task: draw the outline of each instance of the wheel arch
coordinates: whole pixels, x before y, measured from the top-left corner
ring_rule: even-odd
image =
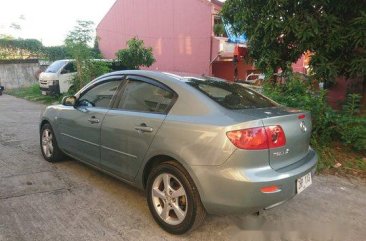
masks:
[[[39,126],[39,131],[41,132],[42,127],[46,124],[50,124],[51,125],[50,121],[47,119],[42,119]]]
[[[186,162],[181,160],[181,159],[176,157],[173,155],[162,154],[158,154],[153,156],[147,159],[146,164],[145,164],[141,173],[141,186],[143,190],[146,190],[146,186],[148,177],[153,167],[167,161],[173,161],[177,163],[188,173],[197,189],[202,201],[203,190],[201,189],[199,181],[192,170],[191,166],[186,163]]]

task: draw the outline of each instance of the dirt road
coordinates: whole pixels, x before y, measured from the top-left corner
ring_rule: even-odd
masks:
[[[106,241],[121,240],[289,240],[336,240],[349,241],[366,240],[366,184],[356,180],[349,180],[332,176],[316,176],[311,187],[285,204],[274,209],[263,212],[261,216],[208,216],[203,226],[189,235],[173,236],[166,233],[155,223],[150,214],[143,193],[113,178],[107,176],[74,160],[70,160],[55,164],[50,164],[43,160],[39,148],[38,126],[40,113],[45,106],[4,95],[0,99],[0,240],[20,241],[25,240],[73,240],[77,241],[88,240]]]

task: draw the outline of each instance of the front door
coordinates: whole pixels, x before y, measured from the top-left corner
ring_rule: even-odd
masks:
[[[145,155],[164,120],[169,109],[175,97],[175,93],[160,84],[154,81],[140,77],[129,76],[125,85],[121,90],[122,94],[115,104],[114,108],[107,113],[104,119],[101,131],[101,165],[105,169],[128,180],[133,180],[137,173],[140,167]]]
[[[84,161],[96,166],[99,166],[100,160],[100,130],[102,122],[108,110],[109,110],[112,99],[116,92],[121,81],[116,79],[100,83],[88,89],[80,95],[75,108],[69,107],[64,109],[58,120],[61,139],[60,145],[63,150],[72,156],[82,161]]]
[[[60,93],[67,93],[71,85],[72,79],[75,77],[76,73],[76,69],[75,64],[74,62],[70,62],[62,68],[59,77],[59,87]]]

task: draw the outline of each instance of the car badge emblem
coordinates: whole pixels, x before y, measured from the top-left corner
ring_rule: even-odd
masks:
[[[301,121],[300,124],[300,129],[304,132],[308,131],[307,130],[307,128],[304,121]]]

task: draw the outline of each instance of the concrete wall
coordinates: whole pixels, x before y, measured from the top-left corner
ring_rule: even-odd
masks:
[[[20,87],[29,86],[33,84],[38,82],[37,77],[36,79],[36,74],[39,70],[40,66],[38,60],[0,60],[0,84],[7,89],[17,88]]]
[[[152,46],[157,62],[149,68],[153,70],[187,72],[201,74],[210,74],[210,63],[212,27],[212,18],[213,4],[206,0],[117,0],[116,2],[97,27],[97,34],[100,38],[99,46],[105,58],[115,58],[115,54],[118,50],[126,47],[126,42],[133,37],[137,36],[140,39],[144,40],[146,46]]]

